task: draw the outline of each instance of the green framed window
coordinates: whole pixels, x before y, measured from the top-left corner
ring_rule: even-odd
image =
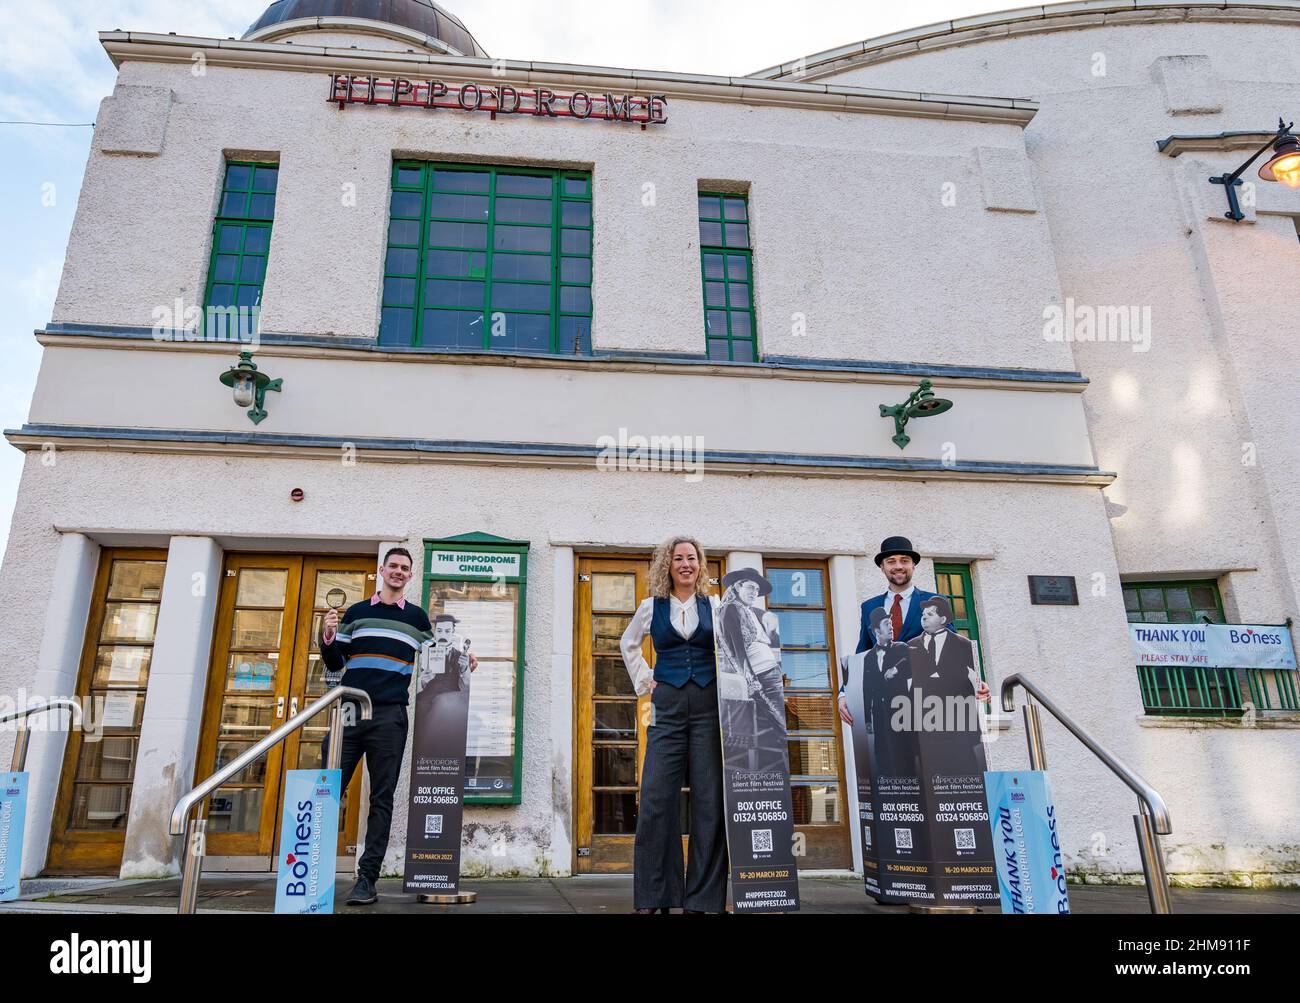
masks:
[[[700,192],[698,196],[702,282],[704,297],[707,354],[710,359],[744,362],[757,360],[756,328],[754,309],[752,256],[747,196],[732,193]]]
[[[1122,583],[1128,622],[1167,623],[1200,623],[1203,617],[1214,623],[1225,623],[1221,597],[1217,583],[1212,580]]]
[[[278,164],[228,161],[214,224],[212,250],[205,294],[205,333],[214,339],[247,341],[256,332],[267,265],[278,178]]]
[[[936,592],[949,598],[953,611],[954,621],[953,625],[957,632],[974,642],[979,662],[980,678],[985,679],[979,628],[975,605],[971,564],[935,563]]]
[[[1300,680],[1295,670],[1247,668],[1162,666],[1138,665],[1137,670],[1145,713],[1158,716],[1202,716],[1233,717],[1241,715],[1249,706],[1258,711],[1300,711]],[[1211,580],[1182,580],[1178,581],[1126,582],[1122,584],[1128,622],[1140,623],[1226,623],[1218,582]]]
[[[387,254],[384,273],[379,341],[381,345],[587,355],[591,353],[593,216],[591,174],[582,172],[400,161],[393,166]]]

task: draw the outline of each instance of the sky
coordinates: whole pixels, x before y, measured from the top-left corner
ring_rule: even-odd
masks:
[[[100,101],[112,91],[116,71],[97,40],[97,31],[118,29],[237,38],[269,5],[263,0],[0,0],[0,273],[0,429],[19,428],[27,418],[42,352],[32,333],[50,321],[91,138]],[[1015,6],[1007,0],[914,0],[904,5],[838,0],[795,3],[766,0],[625,0],[614,5],[607,0],[448,0],[443,6],[462,20],[492,57],[717,74],[746,74],[806,55],[902,29]],[[0,441],[0,548],[5,548],[20,476],[22,453]],[[15,122],[61,123],[57,125],[7,124]]]

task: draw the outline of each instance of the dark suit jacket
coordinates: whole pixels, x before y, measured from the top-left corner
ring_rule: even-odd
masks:
[[[924,635],[908,641],[913,673],[913,686],[921,689],[924,696],[974,696],[975,691],[972,686],[968,672],[977,672],[974,660],[974,646],[970,640],[960,635],[952,634],[945,638],[937,665],[932,655],[933,643],[930,651],[926,651]]]
[[[927,599],[932,598],[936,595],[915,587],[904,621],[901,635],[893,640],[898,643],[906,643],[922,634],[921,619],[921,605]],[[855,653],[866,651],[874,646],[875,640],[869,626],[869,617],[872,610],[879,608],[886,608],[886,599],[892,607],[892,591],[867,599],[861,605],[860,634]],[[955,633],[955,628],[950,624],[948,629]]]
[[[911,775],[915,773],[916,743],[911,732],[895,732],[891,726],[894,699],[899,696],[907,697],[909,693],[908,683],[911,678],[909,646],[894,642],[885,651],[883,666],[879,665],[876,651],[869,652],[864,660],[863,706],[870,709],[876,759],[875,768],[879,776]],[[892,669],[898,669],[893,678],[885,678],[885,673]]]

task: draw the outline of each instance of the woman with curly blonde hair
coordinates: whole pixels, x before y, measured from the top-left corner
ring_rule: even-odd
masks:
[[[640,604],[621,640],[621,651],[637,695],[652,694],[634,850],[634,910],[640,914],[666,913],[679,906],[687,913],[724,912],[727,866],[722,790],[721,744],[714,655],[714,625],[717,600],[709,594],[706,553],[696,539],[677,535],[665,541],[655,552],[650,571],[651,596]],[[680,788],[690,787],[690,834],[687,864],[683,875],[679,806]],[[653,671],[642,656],[642,643],[648,634],[656,651]]]

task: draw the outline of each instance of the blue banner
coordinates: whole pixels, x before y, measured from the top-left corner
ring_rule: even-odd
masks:
[[[0,902],[14,900],[19,896],[26,801],[28,786],[28,773],[0,773]]]
[[[333,914],[341,792],[341,770],[286,770],[284,782],[283,813],[279,844],[279,861],[275,912],[286,914]]]
[[[1068,914],[1070,910],[1056,814],[1046,773],[1041,771],[987,772],[985,777],[1002,909],[1005,914]]]

